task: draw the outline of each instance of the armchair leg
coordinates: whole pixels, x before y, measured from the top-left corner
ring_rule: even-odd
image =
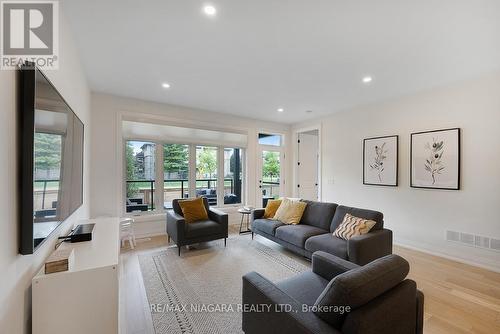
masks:
[[[178,256],[182,255],[181,254],[181,248],[178,244]]]
[[[224,247],[226,247],[226,240],[228,239],[224,238]]]
[[[171,240],[170,235],[167,235],[168,241],[169,244]]]
[[[254,232],[252,232],[251,235],[252,241],[254,238]]]

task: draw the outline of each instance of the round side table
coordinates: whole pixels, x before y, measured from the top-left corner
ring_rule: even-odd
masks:
[[[251,233],[251,231],[249,227],[250,219],[250,215],[252,212],[251,210],[247,210],[243,208],[241,208],[237,210],[241,215],[241,219],[239,231],[239,234],[242,234]],[[245,216],[246,216],[246,230],[242,230]]]

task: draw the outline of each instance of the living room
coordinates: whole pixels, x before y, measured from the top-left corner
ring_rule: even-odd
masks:
[[[0,254],[0,333],[104,333],[500,333],[500,229],[495,208],[500,202],[500,3],[496,1],[351,1],[157,1],[139,2],[66,0],[37,2],[2,1],[2,41],[0,77],[0,138],[4,145],[0,182],[7,188],[1,195]]]

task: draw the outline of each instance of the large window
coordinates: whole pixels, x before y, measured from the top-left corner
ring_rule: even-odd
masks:
[[[217,164],[217,157],[218,149],[217,147],[203,146],[196,146],[196,197],[204,196],[208,199],[209,205],[213,206],[217,205],[217,196],[218,198],[217,189]]]
[[[224,204],[236,204],[242,202],[242,180],[243,176],[242,161],[242,150],[238,148],[224,148]]]
[[[189,145],[175,144],[165,144],[163,147],[163,157],[164,161],[163,165],[164,173],[164,208],[168,209],[172,208],[172,203],[173,199],[184,198],[189,198]]]
[[[125,153],[126,157],[126,213],[150,211],[155,209],[154,203],[155,183],[155,162],[156,146],[153,142],[131,141],[127,141]]]
[[[125,208],[127,213],[136,215],[145,212],[172,208],[173,199],[185,199],[191,197],[206,197],[210,206],[219,206],[243,203],[244,186],[244,148],[189,144],[149,142],[137,140],[127,140],[125,147],[126,185]],[[155,160],[162,161],[155,164]]]

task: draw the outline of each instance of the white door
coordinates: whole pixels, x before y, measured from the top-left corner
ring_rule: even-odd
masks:
[[[297,189],[298,197],[309,200],[319,200],[319,195],[318,191],[319,187],[318,182],[319,163],[318,165],[319,154],[318,150],[319,146],[319,136],[315,132],[311,133],[298,133],[298,157],[297,168],[298,174],[297,183]]]

